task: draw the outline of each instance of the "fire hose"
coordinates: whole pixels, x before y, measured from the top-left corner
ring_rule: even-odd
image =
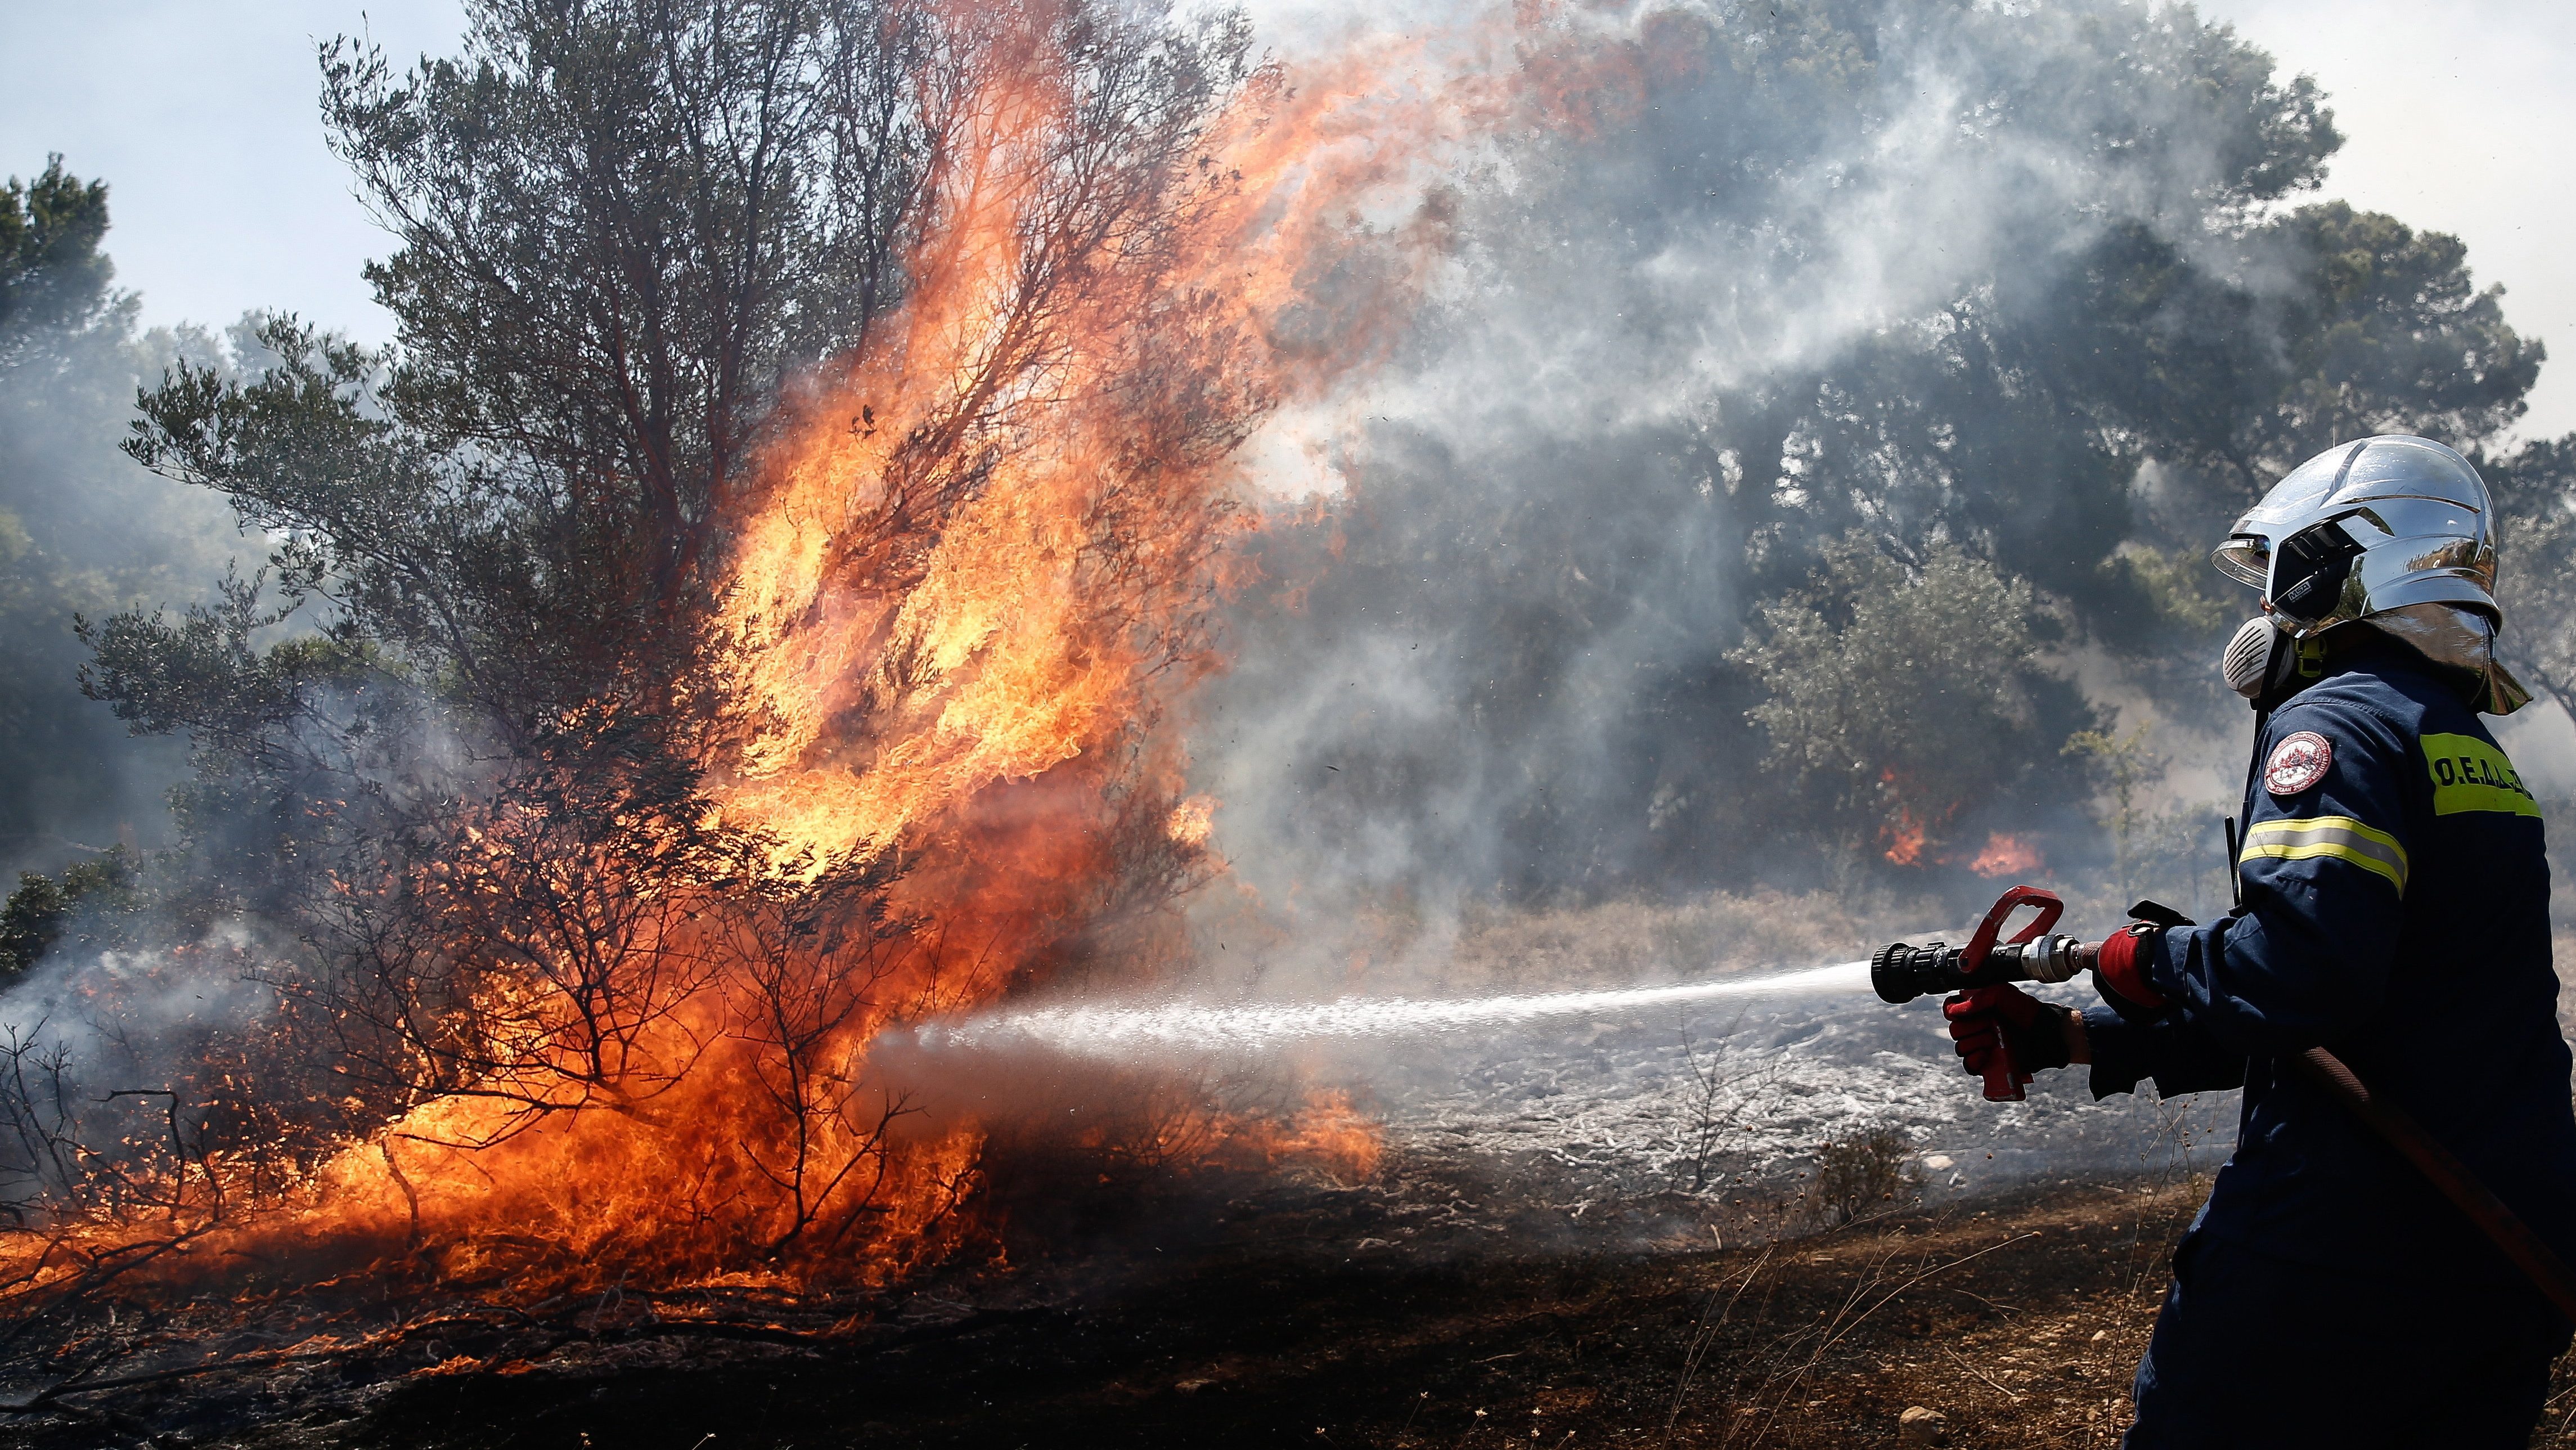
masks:
[[[2049,932],[2064,910],[2060,898],[2041,888],[2014,886],[1998,899],[1962,949],[1936,941],[1920,948],[1899,941],[1877,949],[1870,961],[1872,986],[1883,1000],[1899,1004],[1935,992],[1952,993],[1949,1002],[1974,1002],[2010,982],[2063,982],[2094,966],[2095,947]],[[2409,1162],[2503,1252],[2566,1317],[2576,1322],[2576,1276],[2548,1245],[2454,1155],[2406,1112],[2373,1091],[2350,1067],[2321,1045],[2282,1059],[2302,1079],[2337,1102]],[[2032,1074],[2020,1069],[2000,1042],[1982,1083],[1987,1101],[2021,1101]],[[2190,924],[2168,908],[2140,902],[2131,915],[2169,926]],[[2028,905],[2037,915],[2005,941],[1997,940],[2012,913]]]

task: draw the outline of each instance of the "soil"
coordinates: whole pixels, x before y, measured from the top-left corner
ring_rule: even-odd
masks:
[[[681,1314],[676,1303],[604,1303],[549,1319],[448,1312],[339,1351],[314,1338],[262,1357],[232,1349],[227,1370],[192,1364],[122,1387],[101,1379],[0,1431],[0,1445],[478,1450],[791,1450],[795,1447],[1024,1446],[1577,1447],[2115,1446],[2127,1417],[2128,1380],[2152,1326],[2169,1254],[2205,1184],[2141,1181],[2057,1185],[1939,1207],[1867,1216],[1836,1228],[1741,1248],[1675,1239],[1676,1221],[1655,1224],[1660,1241],[1513,1252],[1509,1234],[1404,1247],[1370,1236],[1367,1194],[1320,1186],[1243,1201],[1202,1221],[1200,1242],[1099,1247],[1063,1262],[985,1271],[862,1310],[816,1304]],[[2533,1444],[2561,1445],[2576,1380],[2561,1366],[2561,1398]]]
[[[375,1339],[369,1353],[309,1353],[60,1396],[60,1414],[23,1417],[0,1444],[386,1448],[390,1450],[772,1450],[829,1446],[1292,1445],[1304,1447],[1844,1446],[1942,1443],[1986,1447],[2115,1445],[2126,1418],[2128,1378],[2151,1327],[2169,1249],[2198,1201],[2195,1184],[2061,1185],[1931,1210],[1893,1212],[1756,1248],[1670,1242],[1528,1254],[1458,1243],[1408,1250],[1354,1233],[1354,1194],[1321,1188],[1245,1206],[1208,1241],[1100,1252],[954,1284],[858,1324],[686,1320],[623,1306],[538,1327],[466,1315]]]

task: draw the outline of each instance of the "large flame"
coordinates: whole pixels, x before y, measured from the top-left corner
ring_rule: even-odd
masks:
[[[1269,343],[1284,305],[1307,301],[1319,257],[1353,241],[1342,221],[1360,198],[1406,171],[1421,125],[1384,96],[1378,71],[1354,69],[1325,83],[1266,77],[1209,141],[1178,238],[1153,257],[1122,260],[1109,238],[1081,247],[1030,222],[1032,205],[1053,198],[1048,135],[1072,98],[1025,78],[973,113],[965,164],[947,178],[937,245],[914,259],[920,294],[887,340],[809,402],[749,507],[723,621],[736,643],[728,662],[735,701],[759,716],[724,794],[728,809],[820,859],[879,852],[994,783],[1030,779],[1105,745],[1151,714],[1157,697],[1204,665],[1204,635],[1191,615],[1217,583],[1227,533],[1240,526],[1233,451],[1260,416],[1289,396],[1318,390],[1381,346],[1399,278],[1342,301],[1343,328],[1323,355],[1289,356]],[[1070,295],[1032,298],[1033,282],[1069,268],[1084,278]]]
[[[712,1275],[762,1260],[802,1274],[880,1275],[936,1244],[974,1183],[979,1141],[972,1122],[908,1123],[904,1085],[873,1072],[869,1044],[893,1019],[975,1003],[1047,972],[1135,876],[1188,876],[1204,846],[1211,803],[1180,799],[1177,749],[1157,728],[1167,699],[1212,663],[1206,622],[1246,515],[1234,450],[1272,407],[1326,388],[1381,347],[1384,334],[1349,327],[1324,352],[1289,356],[1275,341],[1282,307],[1312,304],[1319,270],[1363,251],[1380,260],[1369,296],[1342,299],[1355,319],[1400,316],[1407,259],[1430,237],[1353,226],[1352,209],[1412,165],[1420,127],[1392,115],[1383,76],[1357,69],[1290,88],[1277,71],[1256,76],[1181,174],[1067,181],[1065,156],[1081,116],[1070,65],[1039,47],[999,70],[966,108],[936,177],[929,238],[910,260],[912,299],[865,354],[810,388],[737,508],[733,562],[715,627],[718,709],[738,725],[711,781],[722,818],[771,842],[772,866],[792,876],[881,871],[890,926],[818,951],[714,950],[707,984],[648,1034],[639,1059],[673,1083],[645,1111],[570,1114],[494,1143],[513,1106],[456,1098],[430,1105],[347,1165],[342,1201],[394,1177],[405,1220],[455,1211],[456,1229],[406,1227],[411,1237],[481,1244],[500,1220],[553,1245],[556,1264],[649,1261],[665,1273]],[[1246,1120],[1248,1139],[1357,1163],[1346,1112],[1328,1104],[1303,1128]],[[1161,204],[1093,189],[1163,190]]]

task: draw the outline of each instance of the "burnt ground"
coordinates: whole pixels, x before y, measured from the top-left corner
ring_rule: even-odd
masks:
[[[1369,1236],[1366,1194],[1319,1188],[1236,1205],[1230,1221],[1193,1244],[1142,1245],[962,1280],[831,1324],[813,1310],[710,1322],[670,1303],[602,1302],[549,1320],[490,1313],[419,1318],[350,1350],[313,1340],[231,1358],[227,1371],[183,1363],[132,1385],[97,1375],[0,1435],[13,1446],[385,1447],[389,1450],[771,1450],[831,1446],[1292,1445],[1304,1447],[1839,1446],[1922,1443],[1999,1447],[2115,1445],[2129,1374],[2151,1326],[2168,1249],[2197,1203],[2195,1185],[2140,1183],[2055,1186],[1905,1213],[1745,1249],[1669,1242],[1514,1253],[1508,1236],[1408,1250]],[[1910,1406],[1940,1412],[1942,1440],[1899,1429]],[[2561,1444],[2555,1418],[2534,1444]]]

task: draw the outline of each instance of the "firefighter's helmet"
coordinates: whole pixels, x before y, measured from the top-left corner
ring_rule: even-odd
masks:
[[[2366,620],[2445,666],[2473,673],[2484,682],[2477,705],[2491,713],[2506,713],[2528,700],[2528,694],[2492,657],[2492,638],[2503,622],[2495,597],[2497,563],[2490,496],[2475,468],[2454,450],[2432,440],[2404,435],[2382,435],[2331,448],[2293,470],[2239,520],[2212,558],[2222,572],[2261,591],[2264,613],[2283,634],[2302,641],[2344,624]]]
[[[2223,573],[2263,591],[2265,608],[2292,637],[2303,637],[2401,604],[2455,603],[2501,617],[2493,596],[2496,568],[2488,491],[2473,467],[2454,450],[2429,440],[2404,435],[2385,435],[2337,446],[2294,469],[2240,519],[2213,558]]]

